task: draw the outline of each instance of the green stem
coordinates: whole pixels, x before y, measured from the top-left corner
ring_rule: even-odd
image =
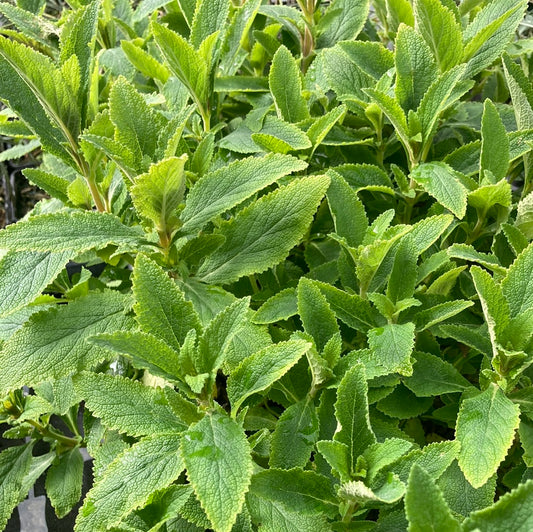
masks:
[[[68,447],[74,447],[78,446],[81,442],[81,437],[72,438],[65,435],[53,429],[49,426],[42,425],[36,421],[32,420],[26,420],[32,426],[44,437],[48,437],[54,439],[58,442]]]

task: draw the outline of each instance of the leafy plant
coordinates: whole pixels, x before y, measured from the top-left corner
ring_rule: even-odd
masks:
[[[4,158],[42,148],[41,166],[25,170],[26,177],[49,195],[19,222],[0,231],[0,396],[4,437],[20,441],[0,454],[0,529],[40,475],[46,474],[46,492],[59,518],[67,515],[82,498],[83,448],[92,458],[94,481],[77,515],[75,531],[213,530],[217,531],[478,530],[530,530],[533,493],[533,357],[533,192],[532,188],[533,92],[530,78],[531,46],[522,24],[526,0],[444,1],[367,0],[298,1],[295,8],[254,0],[103,1],[74,2],[51,18],[43,2],[20,1],[15,5],[0,3],[0,11],[11,24],[0,37],[1,135],[28,142]]]

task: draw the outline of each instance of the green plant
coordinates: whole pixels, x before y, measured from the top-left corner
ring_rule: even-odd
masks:
[[[459,7],[447,0],[374,0],[336,0],[326,7],[317,2],[298,2],[300,9],[253,0],[188,0],[130,3],[125,0],[72,2],[54,18],[44,15],[45,3],[21,0],[15,5],[0,3],[0,11],[12,24],[0,38],[0,97],[7,106],[0,123],[0,134],[31,142],[18,153],[42,147],[42,165],[24,171],[27,178],[51,195],[22,220],[0,231],[0,368],[1,421],[9,425],[3,437],[27,440],[0,453],[0,526],[45,470],[47,494],[59,517],[67,515],[81,497],[84,446],[93,459],[94,482],[77,517],[76,531],[206,530],[228,531],[466,530],[530,530],[533,493],[532,335],[533,331],[533,193],[532,189],[533,91],[529,75],[531,44],[521,25],[526,0],[463,1]],[[47,443],[45,454],[34,455],[36,441]],[[77,274],[64,267],[72,260],[82,265]]]

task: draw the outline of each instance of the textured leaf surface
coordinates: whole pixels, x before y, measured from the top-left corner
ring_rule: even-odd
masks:
[[[273,323],[277,321],[286,319],[298,313],[298,306],[296,292],[292,287],[279,292],[267,300],[258,310],[252,319],[253,322],[259,324],[264,324]]]
[[[218,31],[222,31],[225,27],[229,11],[230,4],[229,0],[200,0],[196,2],[196,9],[194,13],[194,17],[192,23],[190,40],[193,46],[198,48],[203,41],[210,35]]]
[[[301,92],[301,84],[300,73],[296,61],[288,49],[282,45],[278,49],[272,60],[269,76],[269,85],[279,117],[289,122],[298,122],[309,118],[309,112],[305,101]]]
[[[493,175],[496,181],[505,178],[508,170],[510,157],[509,148],[509,141],[505,127],[494,104],[488,98],[484,103],[484,110],[482,120],[482,137],[480,163],[480,168],[481,172],[490,171]]]
[[[211,284],[232,282],[244,275],[260,272],[276,264],[286,257],[292,247],[300,241],[329,185],[329,179],[323,176],[298,180],[263,197],[238,213],[234,220],[222,226],[220,232],[226,239],[223,245],[213,253],[199,269],[198,274],[203,281]]]
[[[228,380],[227,391],[232,408],[232,413],[235,414],[246,398],[256,393],[264,390],[284,375],[312,345],[308,342],[295,340],[280,343],[267,347],[246,358],[231,374]]]
[[[468,191],[457,177],[454,170],[444,163],[438,162],[421,164],[412,171],[411,177],[418,183],[432,196],[440,203],[459,218],[463,218],[466,212],[467,200]]]
[[[507,398],[497,385],[493,384],[488,389],[476,396],[463,401],[458,415],[456,429],[456,439],[462,444],[459,456],[459,466],[472,486],[477,488],[483,485],[496,471],[500,463],[504,458],[513,440],[515,431],[519,423],[519,408]]]
[[[184,294],[179,288],[155,262],[140,253],[135,262],[133,278],[133,294],[136,301],[134,308],[137,320],[143,331],[154,335],[178,350],[189,330],[194,329],[199,332],[201,328],[198,317],[191,302],[185,300]]]
[[[369,5],[369,0],[335,0],[329,7],[324,18],[326,19],[326,30],[319,36],[318,45],[321,47],[330,47],[340,41],[349,40],[353,40],[359,33],[362,29],[368,15]]]
[[[10,371],[2,380],[0,386],[1,394],[24,385],[33,386],[49,379],[63,377],[91,367],[106,356],[106,349],[85,342],[87,338],[99,333],[131,328],[133,324],[131,319],[124,314],[124,310],[128,307],[129,299],[115,291],[114,292],[93,293],[70,304],[32,315],[25,325],[10,338],[0,353],[0,364],[4,367],[9,367]]]
[[[512,522],[513,531],[520,532],[528,532],[533,527],[533,481],[529,480],[523,484],[520,484],[516,489],[504,495],[493,505],[488,508],[475,512],[469,516],[463,525],[463,530],[468,531],[473,531],[478,530],[482,532],[508,532],[510,523]]]
[[[260,190],[288,174],[306,169],[307,164],[293,157],[279,154],[270,154],[260,158],[252,157],[237,161],[208,174],[201,178],[190,191],[187,197],[186,205],[181,215],[184,231],[192,231],[200,229],[209,221],[218,215],[234,207]]]
[[[287,510],[304,514],[318,514],[323,513],[327,515],[335,512],[337,504],[337,498],[330,480],[326,477],[311,471],[306,471],[297,468],[290,470],[268,469],[253,476],[250,488],[251,492],[259,497],[282,504]]]
[[[413,323],[406,323],[404,324],[389,324],[383,327],[376,328],[369,331],[368,336],[369,345],[371,352],[371,359],[379,369],[380,374],[387,374],[396,372],[402,375],[408,376],[412,374],[411,354],[414,346],[414,330],[415,328]]]
[[[32,302],[59,274],[74,252],[66,251],[58,253],[44,252],[22,252],[8,252],[0,261],[0,316],[4,316],[21,308],[25,305]]]
[[[181,436],[174,434],[166,434],[143,439],[121,454],[109,465],[104,474],[95,484],[88,494],[78,516],[75,528],[75,532],[93,532],[97,530],[104,530],[118,524],[124,516],[133,510],[144,505],[152,493],[169,485],[178,478],[185,466],[180,453]]]
[[[13,447],[3,450],[0,454],[0,528],[4,529],[13,510],[20,501],[20,492],[24,478],[30,467],[32,456],[32,445],[22,445]]]
[[[371,427],[368,408],[367,387],[364,368],[361,364],[357,364],[344,375],[337,392],[337,401],[335,405],[335,415],[341,427],[340,431],[335,434],[335,440],[348,446],[350,469],[353,475],[356,471],[356,465],[357,459],[365,450],[369,446],[375,443],[376,439]]]
[[[289,469],[296,467],[305,467],[310,458],[319,434],[319,423],[314,404],[304,399],[288,407],[279,418],[272,436],[270,459],[270,466],[274,468]]]
[[[9,226],[0,233],[0,248],[18,251],[62,252],[70,250],[78,253],[95,248],[103,248],[110,244],[121,245],[130,245],[137,248],[142,235],[140,228],[124,226],[118,218],[110,214],[104,214],[91,211],[77,211],[75,212],[61,212],[39,215]]]
[[[173,413],[167,403],[162,389],[146,386],[137,381],[132,381],[124,377],[89,373],[87,372],[75,377],[75,388],[84,400],[87,407],[94,415],[102,420],[103,424],[109,428],[134,436],[142,436],[163,433],[177,432],[186,428],[183,424]]]
[[[83,457],[77,447],[60,456],[58,464],[53,464],[47,473],[45,485],[46,489],[46,493],[59,518],[66,515],[80,499],[82,491],[83,469]]]
[[[461,529],[459,523],[453,516],[441,492],[429,474],[421,467],[417,464],[413,464],[409,478],[405,500],[405,505],[406,515],[409,522],[409,532],[425,532],[429,530],[437,532],[457,532]]]
[[[224,532],[230,531],[244,502],[244,497],[249,485],[252,472],[252,463],[249,445],[243,430],[235,421],[222,414],[215,413],[207,415],[183,435],[182,451],[187,469],[187,476],[214,529]]]
[[[506,276],[502,282],[502,289],[509,306],[512,316],[515,316],[527,310],[528,308],[533,307],[533,281],[531,275],[533,268],[533,244],[530,244],[517,258],[510,267]]]

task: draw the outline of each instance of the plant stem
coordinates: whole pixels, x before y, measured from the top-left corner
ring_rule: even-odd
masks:
[[[74,447],[78,446],[81,442],[81,437],[72,438],[65,435],[53,429],[47,425],[43,425],[33,420],[27,420],[26,422],[32,426],[44,437],[48,437],[54,439],[58,442],[68,447]]]

